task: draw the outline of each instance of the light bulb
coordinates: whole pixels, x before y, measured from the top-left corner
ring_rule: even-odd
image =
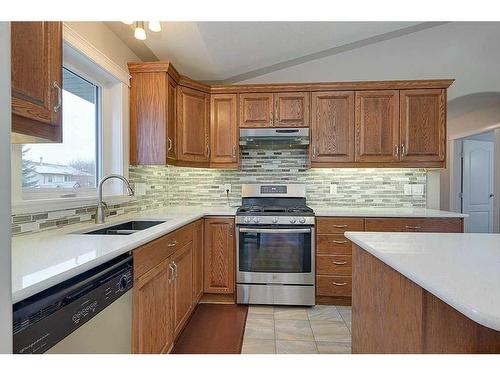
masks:
[[[159,21],[149,21],[148,26],[149,30],[153,32],[160,32],[161,30],[161,25]]]
[[[134,37],[139,40],[145,40],[146,38],[146,32],[144,29],[144,22],[136,22],[135,27],[134,33]]]

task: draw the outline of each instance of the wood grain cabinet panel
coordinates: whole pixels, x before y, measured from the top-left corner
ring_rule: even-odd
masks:
[[[352,276],[317,276],[316,281],[316,296],[333,297],[347,297],[351,296],[352,292]]]
[[[234,217],[212,217],[205,219],[205,237],[204,288],[204,293],[226,294],[230,294],[234,293],[235,281],[235,260]]]
[[[227,167],[237,167],[239,156],[239,138],[237,122],[237,96],[234,94],[221,94],[217,95],[211,95],[211,103],[210,110],[211,118],[210,125],[211,155],[210,160],[211,166],[215,166],[219,165]]]
[[[299,92],[295,93],[278,93],[274,94],[274,126],[289,127],[309,127],[310,109],[310,95],[306,92]]]
[[[402,151],[401,160],[406,161],[445,161],[446,133],[446,90],[442,89],[418,89],[414,90],[400,90],[400,118]]]
[[[177,120],[178,140],[177,147],[178,159],[187,162],[197,162],[208,163],[210,157],[209,134],[209,95],[201,91],[196,90],[181,86],[178,86],[177,109]]]
[[[317,218],[316,225],[316,229],[318,234],[342,234],[347,231],[364,231],[364,219],[360,218],[338,217],[323,217]]]
[[[18,140],[32,143],[37,142],[62,142],[62,22],[11,22],[11,72],[12,118],[12,130]]]
[[[193,242],[190,242],[177,250],[172,257],[172,265],[174,269],[173,294],[174,326],[174,333],[176,337],[180,333],[188,319],[194,306],[192,297],[193,289]]]
[[[199,301],[203,295],[204,283],[204,279],[203,275],[204,271],[203,267],[204,259],[204,220],[202,219],[194,223],[193,227],[194,231],[193,240],[193,304],[196,305]]]
[[[167,159],[169,163],[177,161],[177,144],[178,140],[177,133],[177,92],[176,94],[177,83],[168,75],[167,84]]]
[[[318,92],[312,93],[311,146],[311,163],[349,162],[354,162],[354,91],[349,91],[345,92],[339,91],[337,92]]]
[[[132,349],[133,353],[150,354],[164,353],[169,351],[173,341],[173,329],[171,323],[171,287],[169,279],[173,278],[170,266],[170,257],[160,263],[144,275],[134,280],[133,299],[133,322]]]
[[[377,91],[356,91],[355,114],[356,161],[369,162],[390,162],[399,160],[399,90],[381,90]]]
[[[272,117],[273,119],[273,94],[269,93],[251,93],[247,94],[239,94],[239,110],[240,114],[239,119],[239,126],[244,128],[263,127],[272,126],[273,124]]]
[[[367,218],[365,221],[365,227],[366,231],[383,232],[425,232],[458,233],[463,232],[463,219],[459,218],[380,218]]]
[[[331,234],[327,235],[317,235],[317,254],[322,255],[350,255],[351,253],[352,245],[351,241],[346,238],[343,234]]]
[[[352,260],[351,255],[317,255],[317,275],[343,276],[350,276],[352,273]]]

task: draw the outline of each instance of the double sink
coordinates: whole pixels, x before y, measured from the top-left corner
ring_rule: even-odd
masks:
[[[77,232],[78,234],[93,235],[130,235],[141,231],[161,224],[166,222],[167,220],[133,220],[124,222],[105,227],[102,227],[98,229],[82,232]]]

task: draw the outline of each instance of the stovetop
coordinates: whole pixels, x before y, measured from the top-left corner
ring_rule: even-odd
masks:
[[[263,216],[261,215],[284,216],[296,215],[305,216],[313,216],[314,214],[313,210],[309,207],[305,205],[282,206],[280,205],[244,205],[237,209],[237,215],[254,215]]]

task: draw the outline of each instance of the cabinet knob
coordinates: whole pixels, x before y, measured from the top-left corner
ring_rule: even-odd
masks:
[[[167,246],[170,247],[175,247],[177,245],[178,241],[174,240],[174,241],[168,244]]]

